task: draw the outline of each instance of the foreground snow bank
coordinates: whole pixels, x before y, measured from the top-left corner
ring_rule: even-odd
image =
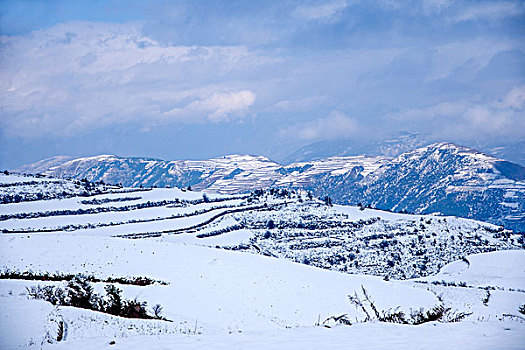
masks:
[[[94,311],[70,307],[55,307],[48,303],[41,300],[28,299],[22,296],[10,296],[3,293],[0,296],[0,349],[27,348],[41,349],[41,346],[72,340],[99,337],[103,339],[114,339],[149,335],[184,334],[197,334],[202,333],[202,327],[180,317],[170,322],[155,320],[133,319],[118,317]],[[207,326],[208,332],[212,331],[211,327]]]
[[[424,349],[428,350],[457,349],[471,350],[496,349],[522,349],[525,342],[525,328],[522,324],[510,322],[506,323],[482,322],[464,322],[459,324],[446,324],[434,323],[417,326],[407,326],[376,323],[360,324],[350,327],[341,326],[331,329],[319,327],[308,327],[285,330],[263,331],[256,332],[193,336],[179,335],[132,337],[115,340],[115,344],[111,346],[107,338],[93,338],[88,342],[81,340],[57,344],[48,348],[56,349],[98,350],[107,348],[132,350],[137,349],[248,349],[259,350],[282,349],[294,350],[343,349]]]

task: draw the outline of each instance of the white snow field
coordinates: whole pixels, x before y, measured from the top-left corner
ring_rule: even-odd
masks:
[[[106,186],[78,188],[73,181],[59,180],[60,191],[35,184],[43,179],[2,175],[0,193],[11,196],[22,185],[25,195],[17,203],[0,204],[0,349],[242,349],[388,349],[523,349],[525,345],[525,316],[518,311],[525,302],[525,251],[519,249],[516,235],[488,224],[457,218],[398,214],[338,206],[331,207],[302,193],[232,197],[169,189],[136,190]],[[54,306],[47,302],[29,298],[27,288],[39,285],[65,286],[68,281],[43,281],[7,278],[9,271],[68,275],[81,273],[101,279],[146,277],[161,282],[143,286],[116,283],[125,298],[147,302],[149,313],[154,304],[162,304],[164,317],[170,321],[126,318],[68,306]],[[455,323],[433,321],[414,326],[367,320],[364,312],[349,302],[349,295],[363,296],[363,287],[379,311],[398,310],[408,315],[421,308],[426,311],[443,304],[454,314],[467,313],[466,317]],[[389,268],[400,271],[392,276],[419,277],[400,280],[384,278]],[[345,314],[352,325],[344,325],[327,319]],[[95,282],[95,293],[103,294],[107,283]],[[51,196],[40,200],[33,196],[40,191]],[[462,256],[467,260],[451,262]]]

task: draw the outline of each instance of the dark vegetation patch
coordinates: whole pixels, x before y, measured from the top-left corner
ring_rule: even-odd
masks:
[[[120,197],[116,198],[111,198],[95,199],[97,198],[90,200],[82,200],[81,203],[85,205],[98,205],[113,202],[121,202],[139,200],[143,198],[141,197]]]
[[[358,310],[362,312],[365,318],[361,320],[357,319],[353,322],[346,314],[327,318],[323,323],[327,328],[330,321],[337,323],[351,326],[353,323],[363,323],[376,321],[390,323],[394,323],[410,325],[418,325],[429,322],[436,322],[449,323],[460,322],[472,313],[459,312],[443,305],[442,299],[441,304],[427,310],[421,308],[414,310],[410,310],[408,315],[398,307],[385,310],[380,310],[376,305],[365,288],[361,286],[363,296],[359,296],[356,291],[353,295],[348,296],[350,304],[354,306]]]
[[[127,300],[122,298],[120,289],[112,284],[105,286],[105,297],[95,293],[93,287],[85,275],[77,274],[66,284],[65,288],[54,286],[33,286],[27,288],[28,295],[32,298],[37,299],[44,300],[58,306],[69,306],[92,310],[123,317],[130,318],[169,320],[161,316],[162,307],[158,304],[153,307],[153,315],[149,314],[147,310],[147,302],[135,299],[131,300]]]
[[[0,279],[14,279],[23,280],[46,281],[71,281],[78,275],[72,274],[50,273],[47,272],[41,273],[35,273],[31,271],[26,271],[22,272],[6,269],[0,273]],[[92,275],[82,275],[82,278],[88,282],[97,283],[101,282],[104,283],[116,283],[125,285],[146,286],[154,284],[167,285],[168,283],[163,281],[151,279],[151,278],[142,276],[136,277],[109,277],[104,279],[96,277]]]

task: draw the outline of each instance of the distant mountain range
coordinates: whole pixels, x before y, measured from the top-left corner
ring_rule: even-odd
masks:
[[[340,139],[316,142],[303,147],[282,159],[282,163],[287,164],[323,159],[335,156],[350,156],[358,154],[365,154],[371,156],[395,157],[406,152],[430,143],[426,141],[424,136],[417,133],[405,132],[383,141],[379,142],[366,141],[355,139]]]
[[[288,164],[322,159],[335,156],[349,156],[359,154],[365,154],[371,156],[377,156],[396,157],[404,153],[436,142],[431,136],[414,132],[405,131],[378,141],[356,138],[345,138],[332,140],[320,141],[303,146],[293,153],[282,156],[274,152],[269,153],[273,155],[283,164]],[[474,148],[483,152],[514,163],[525,165],[525,141],[510,140],[506,143],[502,144],[497,147],[481,140],[476,143]]]
[[[382,156],[348,156],[332,157],[311,161],[297,162],[284,166],[261,156],[233,155],[201,161],[168,161],[146,158],[126,158],[108,155],[72,159],[68,157],[59,156],[21,167],[18,171],[26,173],[44,173],[56,177],[120,183],[126,186],[163,187],[167,186],[186,187],[190,186],[194,189],[233,194],[269,187],[299,188],[311,191],[318,196],[330,196],[334,202],[357,205],[359,203],[383,209],[429,214],[436,213],[472,218],[498,224],[517,231],[525,231],[525,167],[480,152],[473,149],[449,143],[437,143],[406,152],[394,158]]]
[[[402,154],[362,180],[351,190],[345,192],[345,187],[339,188],[341,202],[350,203],[360,202],[369,203],[378,208],[421,213],[438,213],[473,218],[498,224],[520,231],[525,231],[525,167],[496,158],[466,147],[462,147],[449,143],[438,143]],[[338,187],[331,188],[337,192]]]

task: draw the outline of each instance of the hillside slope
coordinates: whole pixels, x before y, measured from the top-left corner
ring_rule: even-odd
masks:
[[[467,219],[401,214],[344,206],[331,206],[301,191],[279,190],[259,190],[247,195],[223,195],[168,188],[145,189],[116,187],[82,181],[0,174],[0,195],[20,194],[16,202],[0,204],[0,320],[0,347],[36,349],[155,348],[302,348],[347,348],[350,344],[362,347],[382,348],[394,342],[404,348],[441,348],[445,345],[475,349],[503,345],[519,349],[523,336],[524,324],[517,313],[524,302],[522,260],[523,237],[490,224]],[[156,303],[163,306],[162,315],[170,320],[125,318],[97,311],[47,303],[29,298],[27,288],[32,286],[64,288],[75,273],[92,277],[95,294],[102,295],[109,284],[121,289],[123,298],[147,303],[148,313]],[[349,295],[364,297],[366,292],[380,312],[401,311],[408,316],[442,307],[451,308],[451,314],[444,319],[416,326],[386,323],[369,317],[363,309],[349,303]],[[352,326],[348,327],[333,321],[342,314]],[[150,280],[150,284],[129,283],[138,280]],[[493,288],[488,303],[486,286]],[[444,279],[446,283],[433,284],[435,278]],[[464,315],[452,324],[451,317]]]
[[[84,179],[109,183],[121,183],[125,186],[190,187],[195,189],[227,194],[243,193],[269,187],[305,189],[317,196],[330,196],[334,202],[353,205],[362,204],[388,210],[428,214],[435,213],[465,217],[490,222],[517,231],[525,231],[525,168],[471,149],[450,143],[437,143],[405,153],[395,158],[357,156],[335,157],[283,166],[263,157],[235,155],[200,161],[165,161],[143,158],[124,158],[106,155],[69,160],[61,158],[46,160],[22,167],[21,171],[32,173],[39,172],[62,178]]]
[[[55,157],[22,167],[16,171],[31,174],[42,173],[55,177],[94,181],[103,181],[107,183],[118,183],[130,187],[167,187],[191,187],[197,190],[205,189],[219,193],[240,193],[273,186],[289,188],[318,188],[322,192],[328,179],[344,179],[359,180],[385,163],[388,158],[359,156],[335,157],[322,160],[283,166],[262,156],[232,155],[201,161],[168,161],[146,158],[127,158],[108,155],[71,159]]]
[[[23,189],[16,203],[1,204],[0,227],[3,233],[17,235],[62,233],[79,236],[120,237],[133,239],[162,237],[173,242],[195,244],[284,258],[305,264],[348,273],[359,273],[401,279],[425,276],[435,273],[445,264],[470,254],[500,250],[521,248],[524,243],[522,236],[486,223],[453,217],[439,217],[424,215],[409,215],[345,206],[331,206],[303,191],[285,190],[257,190],[248,195],[233,195],[205,194],[193,191],[161,188],[148,189],[111,187],[82,181],[0,175],[0,195]],[[34,193],[43,194],[41,199],[35,199]]]
[[[341,202],[354,204],[361,203],[370,204],[375,207],[397,211],[405,211],[417,213],[440,213],[446,215],[453,215],[487,221],[519,231],[525,230],[525,168],[518,165],[495,158],[472,149],[449,143],[438,143],[403,154],[382,167],[361,181],[358,186],[347,189],[343,187],[335,187],[342,194],[337,197]]]

